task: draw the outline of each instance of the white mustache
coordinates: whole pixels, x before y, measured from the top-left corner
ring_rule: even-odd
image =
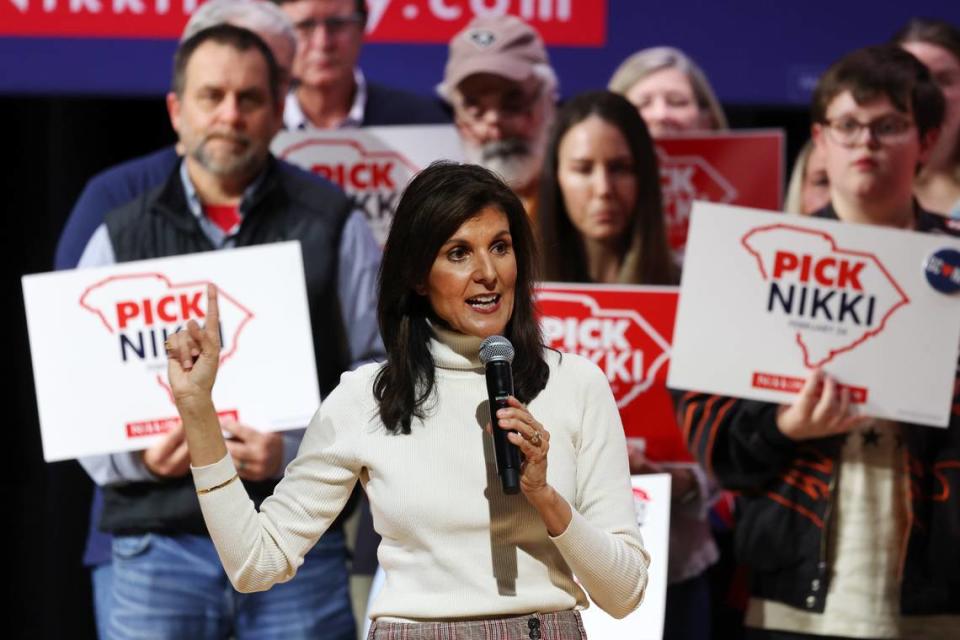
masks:
[[[488,161],[499,158],[508,158],[514,156],[526,156],[530,154],[530,146],[526,141],[519,139],[511,139],[509,140],[497,141],[484,144],[481,150],[481,156],[483,161]]]

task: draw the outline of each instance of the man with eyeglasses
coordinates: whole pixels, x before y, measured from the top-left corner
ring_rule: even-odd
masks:
[[[746,616],[746,640],[781,640],[803,638],[955,638],[960,625],[960,396],[960,379],[955,379],[952,418],[947,430],[855,415],[849,393],[830,376],[817,369],[809,378],[791,406],[717,397],[694,392],[683,394],[679,409],[689,427],[691,450],[711,468],[723,487],[740,492],[737,545],[741,560],[751,568],[751,595]],[[856,50],[833,65],[820,80],[813,97],[813,142],[824,152],[832,202],[814,215],[841,221],[955,236],[960,234],[944,217],[922,210],[913,196],[915,178],[935,142],[944,111],[944,97],[923,64],[896,45]]]
[[[516,16],[477,17],[451,40],[443,82],[437,88],[438,94],[453,107],[455,123],[468,161],[488,168],[501,176],[521,199],[530,217],[535,217],[537,194],[548,132],[554,118],[558,84],[541,37],[533,28]]]
[[[287,96],[284,115],[284,126],[290,130],[315,128],[322,129],[368,126],[447,123],[450,119],[437,101],[367,81],[357,64],[362,46],[367,17],[365,0],[273,0],[289,17],[297,34],[298,46],[293,68],[294,88]]]

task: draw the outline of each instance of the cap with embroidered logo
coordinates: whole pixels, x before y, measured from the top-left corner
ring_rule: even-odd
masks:
[[[504,15],[476,18],[451,40],[443,84],[452,89],[469,76],[478,73],[488,73],[505,77],[518,82],[523,82],[532,76],[534,65],[550,63],[542,38],[532,27],[516,16]]]

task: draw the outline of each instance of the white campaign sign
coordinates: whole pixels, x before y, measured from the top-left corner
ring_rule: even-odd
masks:
[[[940,292],[928,280],[929,271],[943,266],[929,259],[938,251],[960,251],[960,238],[817,219],[699,202],[694,207],[681,286],[668,383],[669,387],[789,404],[811,371],[819,367],[850,389],[851,398],[864,415],[942,427],[948,424],[960,338],[960,295]]]
[[[265,431],[305,427],[320,403],[300,244],[291,242],[120,264],[114,266],[25,276],[22,280],[44,453],[46,461],[147,448],[179,421],[167,381],[164,339],[193,318],[202,324],[206,313],[206,283],[218,286],[223,352],[213,399],[220,414]]]
[[[435,160],[461,161],[463,155],[460,140],[453,125],[420,125],[414,126],[369,127],[348,129],[293,131],[282,132],[274,138],[271,149],[276,156],[337,183],[353,200],[357,208],[363,212],[379,244],[384,245],[402,191],[415,174]]]
[[[664,473],[632,476],[633,490],[638,522],[643,538],[644,545],[651,558],[648,574],[648,583],[642,604],[634,612],[619,620],[610,616],[595,604],[581,612],[588,638],[629,638],[633,640],[661,640],[663,633],[667,579],[667,562],[669,546],[670,497],[670,474]]]

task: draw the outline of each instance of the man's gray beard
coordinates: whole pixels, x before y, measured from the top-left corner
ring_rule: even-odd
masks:
[[[533,154],[531,143],[520,139],[497,141],[478,146],[468,144],[464,146],[464,151],[467,161],[473,164],[477,164],[501,176],[511,189],[516,190],[525,188],[535,179],[539,172],[540,166],[540,159],[537,154]]]
[[[205,137],[202,142],[190,151],[190,155],[203,167],[212,174],[221,177],[231,177],[253,175],[259,170],[264,158],[259,149],[248,136],[236,135],[236,139],[245,145],[242,152],[230,156],[225,160],[219,159],[207,153],[206,145],[212,136]]]

